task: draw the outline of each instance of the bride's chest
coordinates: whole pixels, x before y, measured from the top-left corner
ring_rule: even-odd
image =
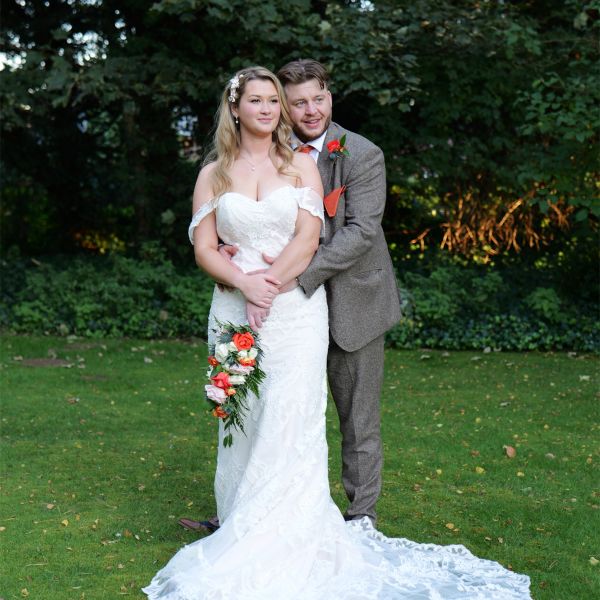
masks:
[[[223,239],[233,239],[238,241],[259,239],[273,236],[291,238],[294,234],[298,208],[296,200],[289,194],[273,194],[260,201],[256,201],[241,194],[230,192],[223,195],[219,200],[216,213],[218,235]]]

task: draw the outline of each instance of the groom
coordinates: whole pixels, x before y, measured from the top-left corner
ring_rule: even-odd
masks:
[[[329,311],[330,341],[328,357],[328,380],[339,417],[342,436],[343,484],[350,503],[344,515],[347,520],[368,516],[374,523],[376,519],[375,505],[381,490],[382,453],[379,408],[384,358],[384,333],[400,319],[400,303],[394,271],[381,225],[386,199],[386,179],[383,153],[378,147],[360,135],[346,130],[332,121],[332,96],[329,90],[329,74],[319,62],[309,59],[292,61],[281,68],[277,75],[284,87],[294,127],[295,145],[315,158],[324,186],[326,217],[321,243],[311,263],[297,281],[309,297],[323,283],[326,287]]]
[[[329,90],[329,74],[319,62],[309,59],[292,61],[281,68],[277,74],[284,87],[294,127],[293,146],[299,151],[310,153],[317,164],[324,186],[326,217],[321,243],[310,265],[297,281],[309,298],[321,284],[326,284],[329,312],[330,340],[328,358],[328,380],[339,417],[342,436],[342,480],[349,502],[344,516],[347,520],[368,517],[375,523],[376,515],[375,507],[381,488],[382,454],[379,401],[383,377],[384,333],[400,319],[400,306],[396,279],[381,224],[386,198],[386,179],[383,152],[362,136],[346,130],[332,121],[332,96]],[[183,519],[179,523],[189,529],[214,529],[219,526],[214,520],[199,522]]]

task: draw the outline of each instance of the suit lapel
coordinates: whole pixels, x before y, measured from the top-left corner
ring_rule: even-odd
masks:
[[[332,191],[334,180],[333,176],[334,174],[335,161],[329,160],[329,153],[327,149],[327,143],[337,138],[338,130],[338,126],[332,122],[327,131],[323,146],[318,158],[317,165],[322,181],[324,189],[324,194],[326,195]]]

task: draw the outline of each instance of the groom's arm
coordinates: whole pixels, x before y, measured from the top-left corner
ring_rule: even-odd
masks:
[[[384,156],[381,150],[373,144],[365,153],[355,157],[356,163],[352,168],[347,180],[343,182],[346,186],[345,197],[345,225],[336,231],[328,243],[320,245],[308,268],[297,278],[307,296],[311,296],[318,287],[333,276],[350,268],[370,249],[381,225],[386,199],[386,182]]]

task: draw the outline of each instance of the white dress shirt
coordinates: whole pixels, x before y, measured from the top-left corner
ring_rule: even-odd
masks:
[[[310,155],[316,163],[318,159],[319,155],[323,148],[324,142],[327,133],[327,129],[321,136],[315,139],[308,142],[304,142],[300,141],[294,133],[292,133],[291,140],[291,145],[294,150],[299,146],[304,145],[309,145],[313,147],[310,151]]]

